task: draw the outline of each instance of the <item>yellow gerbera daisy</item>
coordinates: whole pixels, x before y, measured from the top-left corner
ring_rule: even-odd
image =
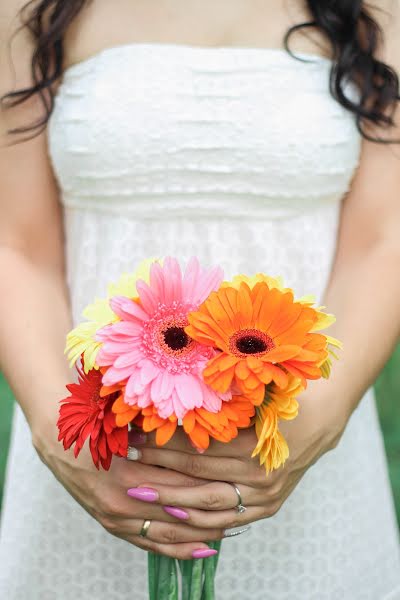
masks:
[[[256,412],[255,429],[258,440],[257,445],[252,454],[252,457],[260,455],[260,464],[265,466],[267,474],[271,471],[278,468],[284,464],[289,455],[289,451],[286,440],[278,428],[279,419],[288,420],[292,420],[298,415],[298,403],[296,399],[299,394],[305,389],[298,378],[290,376],[288,385],[284,390],[273,384],[267,387],[263,404],[256,408]]]
[[[133,298],[137,297],[136,282],[140,279],[147,282],[149,278],[150,265],[155,262],[162,262],[158,259],[147,259],[142,262],[134,273],[124,273],[116,283],[109,284],[107,288],[107,298],[97,299],[83,310],[83,315],[88,321],[81,323],[68,333],[65,352],[72,367],[80,358],[83,353],[84,360],[84,370],[86,374],[93,368],[98,369],[96,362],[96,358],[102,342],[96,341],[94,336],[99,329],[118,320],[117,316],[112,310],[109,304],[109,299],[114,296],[119,295]]]
[[[283,278],[279,276],[277,277],[273,277],[266,275],[262,273],[258,273],[252,276],[240,275],[234,276],[232,280],[228,282],[223,282],[222,287],[232,287],[239,290],[242,282],[246,283],[250,289],[253,289],[257,283],[263,282],[267,284],[270,289],[275,288],[282,292],[293,291],[289,288],[285,288],[283,282]]]

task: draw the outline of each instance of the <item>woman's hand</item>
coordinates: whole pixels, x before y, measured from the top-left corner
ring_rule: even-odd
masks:
[[[151,505],[130,498],[127,494],[128,489],[148,481],[153,487],[176,486],[185,489],[201,484],[203,481],[177,472],[133,462],[129,460],[114,457],[109,471],[97,471],[93,464],[92,459],[86,445],[76,460],[72,451],[65,452],[53,431],[49,442],[47,435],[34,435],[35,446],[41,458],[71,495],[109,532],[145,550],[149,550],[176,558],[191,559],[195,551],[211,552],[205,542],[222,538],[222,531],[217,528],[212,529],[196,528],[192,525],[178,522],[157,504]],[[141,528],[146,519],[151,520],[146,538],[140,537]]]
[[[237,527],[274,515],[279,509],[305,473],[323,454],[336,446],[345,427],[346,418],[335,412],[335,403],[322,393],[325,387],[316,385],[314,389],[321,389],[320,398],[316,398],[316,393],[306,392],[299,398],[300,408],[299,416],[291,422],[281,421],[279,426],[289,445],[290,455],[283,467],[266,475],[265,468],[260,466],[258,457],[252,459],[251,455],[257,441],[253,428],[241,431],[236,439],[228,444],[213,442],[204,454],[198,454],[190,445],[182,434],[178,435],[165,447],[158,449],[151,440],[141,447],[141,463],[166,467],[187,475],[211,481],[194,486],[153,485],[149,482],[143,482],[142,486],[154,489],[155,493],[150,493],[143,500],[151,501],[156,505],[177,507],[187,515],[185,521],[199,528],[223,529]],[[239,488],[246,511],[240,514],[235,509],[238,503],[238,497],[234,488],[229,482],[234,483]],[[182,512],[168,509],[170,513],[182,519]],[[140,489],[134,494],[140,498]]]

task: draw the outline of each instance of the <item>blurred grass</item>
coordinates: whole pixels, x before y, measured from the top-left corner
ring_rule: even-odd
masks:
[[[5,470],[10,434],[10,429],[12,416],[13,398],[10,390],[0,372],[0,507],[1,505]]]
[[[395,500],[398,523],[400,528],[400,344],[395,351],[385,367],[377,381],[375,386],[377,397],[377,403],[380,421],[384,436],[385,445],[389,466],[389,472]]]
[[[389,466],[389,470],[396,506],[398,521],[400,526],[400,344],[388,362],[376,383],[377,403],[380,421],[382,427]],[[13,401],[12,395],[6,383],[0,373],[0,507],[1,502],[8,445],[9,440]]]

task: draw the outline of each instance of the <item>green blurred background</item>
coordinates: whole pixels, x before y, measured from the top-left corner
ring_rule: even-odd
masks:
[[[390,476],[395,499],[398,521],[400,526],[400,345],[399,345],[380,376],[376,382],[377,402],[382,429],[384,434],[385,444],[389,465]],[[0,376],[0,506],[2,496],[4,477],[9,439],[13,402],[12,395],[4,379]]]

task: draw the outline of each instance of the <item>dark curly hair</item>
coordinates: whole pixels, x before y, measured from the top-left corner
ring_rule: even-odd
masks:
[[[355,115],[358,130],[363,137],[372,141],[390,143],[396,141],[370,136],[362,125],[372,124],[389,128],[394,126],[394,114],[399,98],[399,78],[394,69],[376,58],[376,50],[383,40],[383,34],[379,25],[369,12],[363,1],[336,0],[307,0],[307,4],[313,20],[295,25],[286,32],[284,39],[284,46],[291,55],[299,60],[305,60],[292,54],[289,47],[289,40],[293,33],[303,28],[318,28],[330,42],[333,60],[330,75],[329,93],[344,107]],[[62,76],[63,54],[63,37],[68,27],[82,9],[91,0],[30,0],[21,10],[22,25],[17,31],[24,27],[28,28],[36,41],[36,46],[32,56],[31,67],[33,83],[31,87],[10,92],[1,98],[1,103],[6,107],[17,106],[38,94],[44,106],[44,115],[40,120],[30,125],[9,130],[10,134],[37,134],[45,128],[54,105],[53,84]],[[360,91],[359,97],[354,101],[345,96],[344,89],[347,81],[355,83]]]

